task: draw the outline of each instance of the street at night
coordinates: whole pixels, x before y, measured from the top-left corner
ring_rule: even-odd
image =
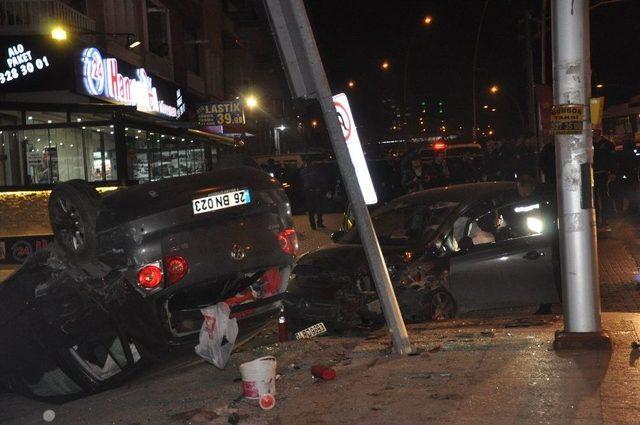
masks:
[[[635,71],[640,64],[632,46],[640,41],[640,2],[631,0],[97,0],[0,0],[0,424],[125,424],[639,424],[640,418],[640,86]]]

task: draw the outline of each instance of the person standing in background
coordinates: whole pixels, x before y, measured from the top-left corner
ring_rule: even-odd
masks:
[[[615,178],[616,165],[615,152],[615,145],[610,141],[602,136],[602,131],[596,128],[593,132],[594,160],[593,164],[594,178],[594,201],[596,212],[596,219],[599,226],[606,228],[612,210],[610,191],[610,184]]]
[[[636,155],[636,149],[635,142],[632,136],[628,135],[624,137],[622,150],[618,156],[616,177],[616,192],[617,209],[618,213],[622,213],[624,208],[624,200],[628,200],[628,207],[627,214],[634,216],[638,213],[638,202],[637,195],[639,178],[638,167],[638,159]]]
[[[555,187],[556,181],[555,147],[555,143],[552,137],[543,147],[540,152],[539,157],[539,161],[538,165],[544,177],[544,182],[551,185]]]
[[[320,165],[309,160],[306,160],[300,174],[305,193],[306,204],[310,225],[313,230],[326,227],[323,223],[323,203],[324,197],[328,189],[327,179]]]

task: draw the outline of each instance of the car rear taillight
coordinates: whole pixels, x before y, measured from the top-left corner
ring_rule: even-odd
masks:
[[[179,281],[187,274],[188,270],[188,263],[186,259],[180,256],[167,256],[164,260],[164,264],[167,276],[167,283],[170,285],[175,283]]]
[[[298,242],[296,233],[293,228],[289,228],[282,231],[278,233],[277,237],[280,247],[284,253],[291,255],[295,255],[298,249]]]
[[[149,289],[153,289],[159,286],[162,282],[163,278],[163,274],[162,270],[159,266],[154,264],[150,264],[145,266],[139,270],[138,275],[138,283],[143,287]]]

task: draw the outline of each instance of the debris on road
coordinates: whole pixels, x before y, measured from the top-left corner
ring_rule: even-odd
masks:
[[[201,311],[204,318],[200,332],[199,343],[195,348],[196,353],[210,363],[221,369],[225,367],[228,361],[234,346],[238,333],[238,326],[236,318],[230,319],[230,308],[225,302],[220,302],[215,305],[202,309]]]
[[[250,399],[259,399],[265,394],[276,395],[276,372],[277,362],[274,356],[265,356],[240,365],[240,372],[242,377],[243,393],[244,397]]]
[[[268,393],[262,395],[259,400],[259,406],[260,406],[262,410],[270,410],[275,406],[276,402],[275,396],[272,394]]]
[[[233,412],[228,418],[228,423],[232,425],[236,425],[240,422],[240,418],[238,414],[239,413]]]
[[[332,380],[336,377],[336,372],[333,368],[323,365],[319,364],[315,365],[311,368],[311,372],[314,377],[327,381]]]

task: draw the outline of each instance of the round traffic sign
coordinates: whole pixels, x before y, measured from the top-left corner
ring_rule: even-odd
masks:
[[[346,109],[342,104],[338,102],[333,102],[338,116],[338,120],[342,129],[345,139],[348,142],[351,136],[353,124],[350,119],[349,115]]]

